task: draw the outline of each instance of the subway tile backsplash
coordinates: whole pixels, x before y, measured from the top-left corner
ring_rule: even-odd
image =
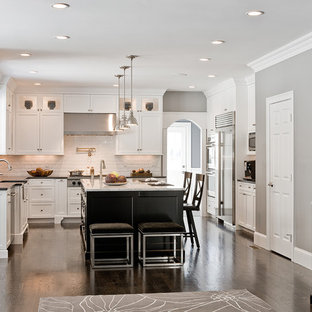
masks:
[[[8,160],[14,168],[8,175],[21,176],[27,175],[27,171],[38,167],[54,169],[52,176],[65,176],[69,175],[69,170],[81,169],[85,170],[84,174],[89,174],[91,165],[95,168],[95,174],[99,173],[100,160],[104,159],[106,164],[106,169],[102,172],[107,173],[112,171],[116,171],[120,174],[128,176],[133,169],[144,168],[145,170],[150,169],[154,176],[161,175],[161,156],[145,156],[141,155],[125,156],[115,156],[116,144],[116,136],[64,136],[64,156],[46,156],[36,155],[22,156],[4,155],[0,157]],[[76,153],[76,147],[91,148],[96,148],[96,152],[90,157],[85,153]],[[0,170],[4,175],[8,174],[6,164],[0,162]]]

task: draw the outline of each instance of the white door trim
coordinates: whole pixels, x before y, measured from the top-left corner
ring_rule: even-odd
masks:
[[[267,185],[272,181],[269,181],[270,177],[270,104],[276,103],[287,100],[290,100],[291,102],[292,120],[294,121],[294,91],[290,91],[285,93],[266,98],[266,218],[267,240],[267,245],[269,250],[271,250],[271,221],[270,192],[270,187]],[[292,154],[292,179],[291,183],[292,201],[292,227],[293,231],[292,244],[291,259],[293,262],[294,256],[294,243],[295,239],[294,222],[294,122],[292,122],[292,130],[291,128],[292,136],[291,144]]]

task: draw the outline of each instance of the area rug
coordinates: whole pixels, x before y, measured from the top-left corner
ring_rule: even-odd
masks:
[[[208,312],[234,312],[241,311],[262,312],[273,311],[271,307],[259,298],[246,290],[230,290],[227,291],[191,292],[169,293],[139,294],[115,295],[80,296],[72,297],[53,297],[41,298],[38,311],[41,312],[67,312],[71,311],[76,312],[109,312],[126,312],[151,311],[164,312],[169,311],[180,312],[185,311],[199,312],[203,311]]]

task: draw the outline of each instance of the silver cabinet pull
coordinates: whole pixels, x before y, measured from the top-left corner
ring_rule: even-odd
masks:
[[[272,182],[268,183],[268,186],[273,187],[274,186]]]

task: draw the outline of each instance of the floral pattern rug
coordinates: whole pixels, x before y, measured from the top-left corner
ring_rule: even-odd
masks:
[[[203,311],[208,312],[234,312],[241,311],[262,312],[273,311],[271,307],[262,300],[246,290],[231,290],[227,291],[191,292],[169,293],[139,294],[113,295],[80,296],[70,297],[53,297],[41,298],[38,311],[41,312],[97,312],[130,312],[147,311],[164,312],[169,311],[180,312],[185,311],[199,312]]]

